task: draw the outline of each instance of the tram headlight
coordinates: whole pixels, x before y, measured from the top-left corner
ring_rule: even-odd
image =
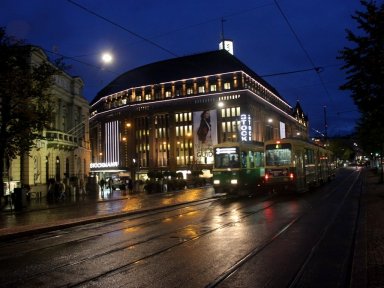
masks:
[[[238,184],[238,180],[236,179],[231,179],[231,184],[236,185]]]
[[[219,185],[220,184],[220,180],[218,179],[214,179],[213,184],[215,185]]]

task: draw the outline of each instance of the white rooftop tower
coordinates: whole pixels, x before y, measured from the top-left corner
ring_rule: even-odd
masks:
[[[227,50],[229,53],[233,55],[234,54],[233,45],[233,41],[231,40],[222,40],[219,44],[219,49],[222,50]]]

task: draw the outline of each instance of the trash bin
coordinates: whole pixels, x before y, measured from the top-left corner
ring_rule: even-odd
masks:
[[[14,200],[13,198],[14,203],[14,207],[16,211],[22,210],[23,207],[26,206],[26,197],[25,190],[21,188],[14,188]]]

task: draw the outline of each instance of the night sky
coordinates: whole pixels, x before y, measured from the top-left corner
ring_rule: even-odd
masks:
[[[324,105],[328,127],[328,135],[343,135],[352,132],[359,115],[348,91],[340,91],[339,86],[345,82],[345,72],[339,69],[343,63],[337,59],[339,51],[346,46],[353,47],[346,39],[346,28],[356,31],[356,23],[351,17],[361,6],[359,0],[246,0],[242,1],[210,0],[176,1],[130,0],[0,0],[0,26],[5,27],[7,34],[43,48],[52,60],[60,55],[65,56],[64,62],[72,67],[68,72],[71,76],[80,76],[85,82],[84,95],[90,102],[99,91],[120,74],[139,66],[175,57],[216,50],[223,31],[225,38],[234,40],[234,55],[241,61],[275,87],[286,101],[293,106],[299,101],[310,121],[311,135],[320,136],[319,132],[324,132]],[[106,50],[113,54],[113,62],[108,65],[102,62],[101,56]]]

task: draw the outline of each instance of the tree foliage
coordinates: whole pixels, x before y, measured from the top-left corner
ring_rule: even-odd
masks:
[[[347,135],[349,136],[344,136],[336,137],[329,139],[329,148],[333,153],[336,158],[345,161],[353,161],[356,154],[354,150],[353,143],[353,136],[351,135]]]
[[[350,30],[347,30],[347,38],[353,45],[353,47],[345,47],[340,53],[340,57],[344,62],[343,68],[347,74],[346,82],[340,88],[344,90],[349,90],[354,101],[361,113],[361,117],[357,124],[357,128],[359,140],[367,152],[381,151],[381,155],[383,155],[384,136],[384,74],[384,3],[378,5],[376,1],[370,1],[360,0],[364,11],[358,11],[351,17],[357,22],[357,26],[359,33],[354,33]]]
[[[3,175],[4,163],[8,163],[10,160],[27,153],[34,147],[36,140],[42,138],[41,131],[49,125],[51,118],[52,104],[50,92],[50,88],[53,83],[53,75],[59,74],[61,70],[47,60],[41,63],[31,63],[31,51],[36,48],[6,35],[5,29],[0,27],[0,137],[1,141],[0,150],[0,176]],[[0,195],[3,195],[3,185],[0,186]]]

